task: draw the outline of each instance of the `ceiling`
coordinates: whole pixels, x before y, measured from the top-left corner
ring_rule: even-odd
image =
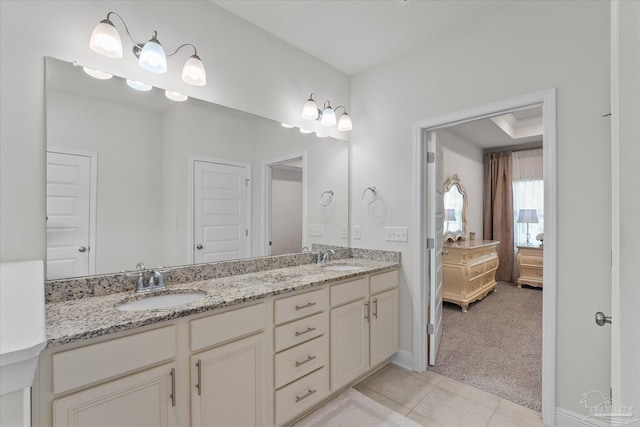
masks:
[[[347,74],[353,75],[419,47],[442,34],[513,4],[515,0],[331,0],[211,0],[216,4]]]

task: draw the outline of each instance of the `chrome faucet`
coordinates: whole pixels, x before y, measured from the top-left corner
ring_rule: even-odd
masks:
[[[149,277],[146,282],[144,276],[145,268],[143,263],[137,263],[136,268],[137,272],[135,273],[126,274],[127,277],[131,277],[137,275],[138,279],[136,288],[135,292],[140,293],[153,291],[165,289],[164,279],[162,275],[163,272],[169,271],[168,269],[164,270],[156,269],[151,269]]]
[[[327,250],[329,251],[325,251],[320,257],[320,252],[318,255],[318,265],[322,265],[328,263],[333,255],[334,257],[335,255],[335,251],[333,250]]]

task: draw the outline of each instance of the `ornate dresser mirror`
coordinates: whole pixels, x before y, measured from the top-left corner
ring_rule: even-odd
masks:
[[[467,220],[466,218],[468,201],[465,188],[463,187],[457,174],[455,174],[447,179],[444,185],[444,213],[443,218],[444,224],[443,241],[455,240],[464,239],[467,231]]]

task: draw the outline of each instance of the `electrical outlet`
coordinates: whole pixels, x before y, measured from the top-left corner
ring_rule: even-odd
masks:
[[[348,227],[347,225],[343,225],[341,231],[341,238],[346,239],[348,238]]]
[[[353,229],[353,238],[358,240],[361,239],[361,227],[359,226],[354,226]]]
[[[324,234],[324,226],[320,224],[311,224],[313,225],[309,225],[309,235],[312,236],[322,237]]]
[[[386,241],[390,241],[407,242],[408,240],[408,231],[407,227],[386,227]]]

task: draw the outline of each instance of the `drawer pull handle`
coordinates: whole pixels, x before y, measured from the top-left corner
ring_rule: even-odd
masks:
[[[302,306],[295,305],[295,310],[299,310],[314,306],[314,305],[318,304],[315,302],[310,302]]]
[[[301,332],[297,331],[295,332],[295,336],[297,337],[308,333],[313,331],[316,330],[316,327],[308,327],[307,329]]]
[[[365,320],[369,321],[369,302],[365,302],[365,312],[364,316]]]
[[[377,298],[374,298],[373,303],[373,314],[374,318],[378,319],[378,303]]]
[[[176,401],[175,382],[175,368],[172,368],[170,372],[171,380],[171,392],[170,396],[173,408],[174,407],[176,406]]]
[[[317,356],[308,356],[308,358],[301,362],[296,361],[295,364],[296,368],[297,367],[301,366],[317,358]]]
[[[297,403],[316,393],[317,390],[315,389],[308,389],[308,391],[305,395],[301,396],[296,396],[296,403]]]
[[[201,365],[202,367],[201,359],[198,359],[197,363],[196,361],[197,371],[197,382],[196,387],[198,391],[198,396],[200,396],[202,391],[201,378]]]

